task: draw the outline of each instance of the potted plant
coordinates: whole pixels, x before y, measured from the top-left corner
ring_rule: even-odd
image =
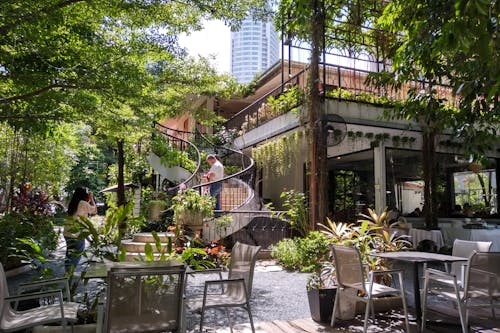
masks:
[[[325,261],[321,263],[321,269],[317,272],[313,273],[309,278],[306,285],[310,312],[313,320],[319,322],[326,323],[330,322],[334,304],[337,289],[334,272],[335,268],[331,261]]]
[[[292,239],[285,239],[279,242],[271,248],[271,256],[279,261],[284,268],[291,270],[298,270],[305,273],[311,273],[307,283],[307,291],[311,316],[315,321],[322,322],[327,322],[333,310],[333,301],[335,297],[336,287],[333,280],[334,276],[331,271],[332,267],[329,258],[329,241],[325,235],[318,231],[312,231],[304,237],[296,237]]]
[[[187,189],[178,193],[172,200],[172,209],[174,213],[174,222],[181,225],[192,227],[201,228],[204,219],[207,218],[213,217],[213,210],[215,206],[215,198],[207,195],[201,195],[198,191],[191,189]]]

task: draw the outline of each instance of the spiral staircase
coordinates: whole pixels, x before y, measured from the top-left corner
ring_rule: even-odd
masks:
[[[206,221],[203,226],[202,239],[207,242],[227,237],[235,237],[234,241],[238,240],[238,235],[244,235],[249,232],[242,232],[259,213],[262,207],[261,202],[254,190],[255,174],[255,167],[253,159],[242,152],[228,147],[215,145],[202,134],[198,127],[195,132],[188,132],[166,127],[158,123],[154,123],[157,133],[163,136],[168,145],[174,145],[178,149],[186,152],[191,160],[196,161],[196,168],[194,172],[190,172],[178,165],[168,166],[161,162],[161,158],[154,153],[150,153],[148,161],[152,167],[161,177],[161,189],[166,192],[174,193],[179,190],[181,184],[196,190],[202,191],[203,187],[216,183],[222,183],[221,202],[221,211],[216,211],[216,216],[230,215],[232,219],[231,224],[222,230],[216,227],[213,219]],[[201,183],[203,172],[201,168],[201,150],[209,154],[217,154],[224,165],[238,166],[239,171],[225,176],[222,180],[206,183]],[[134,235],[132,240],[123,242],[129,260],[142,256],[147,243],[154,244],[155,240],[150,233],[140,233]],[[163,247],[167,245],[167,235],[159,233]],[[153,250],[158,257],[160,250],[153,246]],[[197,146],[192,142],[198,142]]]

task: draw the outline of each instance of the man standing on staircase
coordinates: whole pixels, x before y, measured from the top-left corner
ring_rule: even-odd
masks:
[[[219,161],[215,155],[211,154],[207,156],[207,161],[211,167],[207,174],[205,176],[208,182],[217,181],[223,179],[224,175],[224,168],[223,164]],[[221,210],[221,206],[220,197],[222,190],[222,182],[218,182],[220,183],[215,183],[210,185],[210,195],[216,198],[215,210]]]

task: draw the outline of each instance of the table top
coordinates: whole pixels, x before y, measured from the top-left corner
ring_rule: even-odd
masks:
[[[112,268],[147,268],[170,267],[181,267],[185,266],[184,263],[177,261],[172,260],[168,261],[159,261],[147,262],[139,261],[117,262],[108,261],[104,262],[91,262],[85,274],[85,279],[100,278],[107,278],[108,271]]]
[[[394,252],[389,252],[371,253],[370,256],[395,260],[409,262],[417,263],[440,262],[446,262],[465,261],[469,260],[467,258],[455,256],[433,253],[414,251],[396,251]]]

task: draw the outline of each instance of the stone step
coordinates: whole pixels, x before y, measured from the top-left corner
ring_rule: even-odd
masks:
[[[125,261],[130,261],[145,260],[145,256],[144,253],[136,252],[127,252],[126,254]],[[160,253],[154,253],[153,256],[155,260],[159,260],[161,255]]]
[[[154,242],[140,242],[123,241],[122,244],[126,251],[127,252],[139,252],[143,253],[145,251],[145,247],[147,243],[149,243],[152,247],[153,252],[158,253],[156,252],[166,251],[166,249],[168,245],[168,243],[161,243],[162,247],[161,251],[158,250]]]
[[[132,242],[153,243],[155,242],[155,240],[151,233],[137,233],[133,235],[133,239]],[[158,237],[160,238],[161,242],[167,242],[167,238],[170,237],[174,237],[174,233],[157,233]]]

